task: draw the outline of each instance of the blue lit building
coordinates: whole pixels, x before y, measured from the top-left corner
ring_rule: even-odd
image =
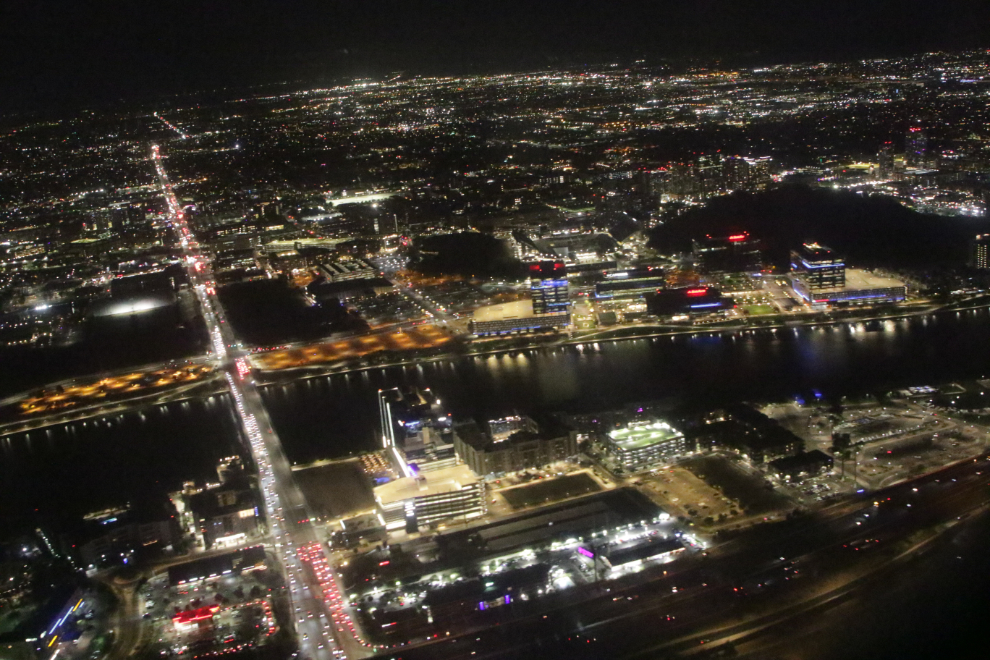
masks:
[[[792,276],[800,279],[805,288],[811,292],[843,288],[845,284],[845,261],[829,248],[815,243],[805,243],[797,250],[792,250],[790,263]]]
[[[858,269],[847,269],[844,260],[827,247],[814,243],[805,243],[800,249],[791,251],[791,266],[790,281],[793,291],[808,304],[838,306],[899,302],[907,298],[907,289],[903,282],[883,275]]]
[[[533,307],[533,313],[538,316],[543,315],[567,315],[569,311],[569,296],[567,274],[565,264],[560,261],[542,261],[537,263],[529,264],[530,284]]]

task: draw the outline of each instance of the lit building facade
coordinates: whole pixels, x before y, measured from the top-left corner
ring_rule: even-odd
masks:
[[[927,159],[928,145],[927,131],[919,127],[913,127],[908,130],[905,139],[905,162],[907,167],[918,168],[924,167]]]
[[[982,234],[976,236],[972,243],[971,260],[972,267],[982,270],[990,269],[990,234]]]
[[[812,292],[828,289],[837,289],[845,286],[845,265],[844,260],[828,247],[815,243],[805,243],[799,249],[791,251],[791,259],[790,263],[792,276],[800,278],[805,287]]]
[[[630,424],[625,428],[614,430],[606,435],[604,444],[609,455],[623,468],[628,471],[634,471],[662,463],[667,463],[694,450],[693,444],[688,441],[682,433],[665,422],[656,421],[652,422]]]
[[[529,265],[531,295],[534,314],[538,316],[545,315],[569,315],[569,309],[570,303],[566,267],[562,261],[543,261]]]
[[[401,529],[411,533],[446,520],[467,520],[482,516],[486,512],[484,483],[478,480],[466,465],[458,465],[398,479],[375,488],[374,493],[381,520],[387,530],[393,531]]]
[[[699,286],[682,288],[657,290],[647,297],[647,306],[650,313],[660,317],[680,315],[705,315],[720,312],[732,308],[734,304],[731,299],[723,296],[718,288],[714,287]]]

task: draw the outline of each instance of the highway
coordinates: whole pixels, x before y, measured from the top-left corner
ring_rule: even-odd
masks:
[[[191,285],[198,296],[212,344],[212,355],[225,374],[243,430],[259,473],[275,554],[281,560],[301,657],[313,660],[327,660],[344,657],[356,658],[370,655],[373,649],[361,640],[357,629],[343,600],[333,572],[327,564],[324,548],[307,508],[305,500],[293,477],[291,468],[258,392],[246,361],[247,354],[235,338],[216,293],[209,256],[201,253],[190,231],[166,173],[158,146],[152,146],[152,157],[169,210],[170,224],[182,244]]]

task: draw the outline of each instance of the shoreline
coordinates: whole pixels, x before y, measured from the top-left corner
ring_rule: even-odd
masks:
[[[682,326],[663,324],[619,327],[596,331],[580,336],[560,337],[551,341],[533,340],[510,346],[503,345],[460,352],[448,351],[432,355],[414,355],[383,363],[370,363],[368,359],[326,363],[272,370],[253,367],[258,387],[263,388],[336,375],[359,373],[367,371],[469,358],[495,356],[513,353],[556,349],[571,346],[581,348],[586,344],[611,343],[666,337],[735,336],[784,330],[892,321],[990,308],[990,301],[981,295],[982,302],[965,301],[921,309],[894,309],[890,313],[837,319],[804,319],[756,325],[750,323],[734,325]],[[109,410],[96,411],[91,407],[57,413],[49,417],[37,417],[30,420],[13,420],[0,424],[0,437],[116,414],[126,413],[146,407],[222,394],[227,391],[225,386],[218,387],[209,383],[200,383],[207,391],[197,391],[157,393],[119,401]],[[26,392],[5,398],[5,402],[12,402],[30,394]],[[524,336],[502,340],[507,341],[524,339]]]
[[[899,310],[888,314],[836,319],[795,320],[755,326],[749,324],[732,326],[683,326],[661,325],[623,327],[603,330],[578,337],[569,337],[546,342],[532,341],[515,346],[505,346],[460,352],[446,352],[434,355],[412,356],[404,359],[381,363],[358,364],[353,361],[326,363],[272,370],[252,366],[259,387],[266,387],[327,376],[441,361],[572,346],[581,346],[588,343],[617,342],[664,337],[731,335],[802,328],[890,321],[948,313],[990,308],[990,300],[979,304],[965,307],[956,307],[951,304],[919,310]],[[603,334],[629,332],[620,336],[599,336]]]

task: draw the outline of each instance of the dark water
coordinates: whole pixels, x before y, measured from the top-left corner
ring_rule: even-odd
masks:
[[[376,390],[403,384],[429,385],[453,415],[499,416],[514,411],[533,413],[549,410],[596,411],[644,400],[667,399],[706,407],[726,400],[784,398],[818,389],[827,395],[979,377],[990,370],[990,314],[984,310],[864,325],[761,331],[754,334],[663,338],[613,342],[475,358],[464,358],[318,378],[265,388],[263,395],[291,460],[301,462],[374,448],[378,431]],[[237,426],[225,397],[165,406],[115,417],[0,438],[0,521],[21,520],[34,514],[73,516],[100,506],[158,497],[189,479],[213,478],[216,459],[239,449]]]
[[[669,399],[688,405],[709,406],[732,400],[785,398],[818,390],[829,396],[979,377],[990,372],[990,316],[985,309],[913,319],[863,324],[759,331],[750,334],[681,336],[613,342],[474,358],[464,358],[311,379],[265,388],[263,395],[291,460],[301,462],[372,448],[378,431],[376,390],[406,384],[429,386],[453,415],[498,416],[515,411],[530,413],[548,410],[595,412],[639,401]]]
[[[405,384],[429,385],[454,415],[496,416],[515,410],[532,413],[547,410],[592,411],[638,401],[667,398],[706,407],[726,400],[784,398],[818,389],[826,395],[968,379],[990,373],[990,314],[986,310],[867,325],[794,329],[739,335],[681,337],[594,344],[489,357],[458,359],[320,378],[267,388],[263,395],[291,459],[303,461],[375,447],[378,421],[375,396],[379,388]],[[111,418],[0,438],[0,525],[27,525],[35,513],[64,520],[107,505],[160,498],[186,480],[214,478],[216,459],[240,450],[238,428],[226,396],[159,407]],[[919,566],[919,579],[879,593],[871,602],[871,616],[854,616],[794,644],[801,658],[939,658],[941,650],[954,657],[987,657],[980,647],[970,654],[990,610],[990,570],[984,556],[990,525],[985,518],[954,546],[936,555],[933,565]]]
[[[17,530],[41,520],[59,527],[77,519],[86,512],[124,503],[160,505],[168,492],[179,489],[185,480],[216,480],[215,467],[218,459],[240,451],[237,421],[225,396],[155,407],[102,419],[56,426],[0,438],[0,525]]]

